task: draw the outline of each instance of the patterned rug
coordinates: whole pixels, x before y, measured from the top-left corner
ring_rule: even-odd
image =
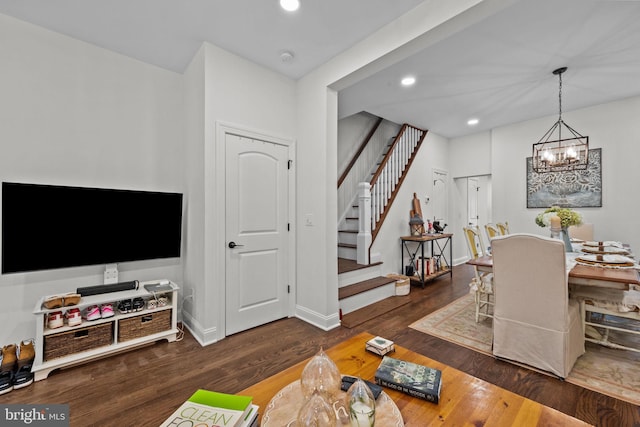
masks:
[[[640,354],[630,351],[613,349],[587,342],[585,355],[580,356],[566,380],[568,382],[640,406]],[[479,323],[475,323],[475,310],[473,300],[473,296],[469,294],[457,300],[437,311],[408,326],[419,331],[471,349],[491,356],[492,326],[492,318],[483,318]]]

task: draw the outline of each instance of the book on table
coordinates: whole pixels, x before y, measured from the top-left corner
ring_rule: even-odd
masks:
[[[252,404],[252,397],[222,393],[199,389],[193,395],[178,408],[165,421],[160,427],[187,427],[191,426],[208,427],[237,427],[250,426],[257,411],[257,407]]]
[[[377,336],[373,338],[366,342],[365,347],[366,350],[382,356],[395,350],[394,343],[393,341]]]
[[[384,356],[375,374],[375,380],[377,384],[435,403],[439,403],[441,387],[441,372],[440,370],[411,362],[393,358],[388,356]]]
[[[254,404],[251,405],[251,409],[249,412],[246,416],[242,424],[239,425],[242,427],[258,427],[258,416],[259,406],[258,406]]]

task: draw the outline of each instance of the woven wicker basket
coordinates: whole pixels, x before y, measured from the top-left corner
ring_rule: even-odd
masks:
[[[400,296],[408,295],[410,292],[410,277],[403,275],[392,274],[388,274],[386,277],[391,278],[396,280],[395,295]]]
[[[134,339],[169,330],[171,329],[171,318],[172,310],[164,310],[151,313],[147,313],[125,319],[119,321],[118,330],[118,339],[120,342]]]
[[[50,335],[44,336],[43,360],[45,361],[66,356],[104,346],[112,345],[113,341],[113,322],[109,322],[93,326],[81,328]]]

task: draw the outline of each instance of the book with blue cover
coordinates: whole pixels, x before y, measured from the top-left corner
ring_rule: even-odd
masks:
[[[384,356],[375,374],[375,379],[376,383],[382,386],[390,388],[433,403],[438,403],[440,398],[441,384],[441,371],[437,369],[428,367],[411,362]]]

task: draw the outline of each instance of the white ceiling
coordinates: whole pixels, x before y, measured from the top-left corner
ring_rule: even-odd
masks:
[[[563,76],[563,110],[568,111],[617,99],[640,95],[640,0],[515,0],[503,10],[454,34],[410,57],[340,92],[339,109],[341,118],[364,110],[399,123],[410,123],[447,137],[455,137],[503,125],[558,113],[558,78],[550,73],[557,67],[568,66],[568,71]],[[292,78],[297,79],[423,2],[419,0],[304,0],[299,11],[292,13],[282,11],[274,0],[0,0],[0,12],[176,72],[183,71],[204,40]],[[417,77],[417,84],[410,89],[400,87],[399,81],[406,73]],[[293,61],[283,62],[279,57],[284,50],[294,54]],[[472,129],[465,124],[472,116],[481,122]]]

